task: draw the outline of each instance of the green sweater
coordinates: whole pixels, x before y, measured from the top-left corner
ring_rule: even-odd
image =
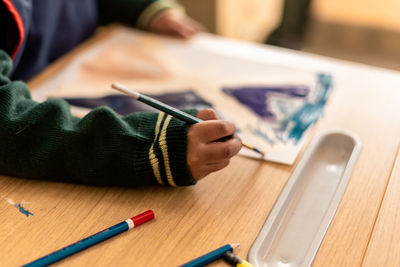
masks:
[[[184,185],[191,185],[195,183],[186,162],[187,140],[188,125],[183,122],[164,113],[152,113],[138,112],[121,117],[108,107],[97,108],[82,118],[72,116],[67,103],[59,99],[48,100],[42,103],[38,103],[32,100],[27,85],[20,81],[11,81],[8,76],[12,68],[12,62],[7,53],[0,49],[0,174],[28,178],[97,185],[137,186],[159,184],[175,186]],[[190,110],[191,115],[197,114],[195,110]]]

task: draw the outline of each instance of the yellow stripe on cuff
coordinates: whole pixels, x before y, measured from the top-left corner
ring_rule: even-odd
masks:
[[[166,174],[168,182],[171,186],[176,186],[175,182],[174,181],[170,167],[168,152],[168,148],[166,140],[166,134],[167,130],[166,130],[169,123],[172,117],[171,115],[168,115],[164,122],[163,129],[162,127],[161,134],[159,140],[159,144],[162,151],[164,162]]]
[[[163,184],[160,173],[159,166],[159,161],[154,151],[154,144],[156,141],[160,131],[160,126],[165,113],[164,112],[160,112],[162,113],[159,113],[156,125],[155,131],[155,135],[154,140],[150,148],[149,153],[149,159],[153,170],[154,176],[155,176],[157,181],[159,184]]]

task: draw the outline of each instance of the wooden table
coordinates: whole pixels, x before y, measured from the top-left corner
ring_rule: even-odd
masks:
[[[227,168],[210,176],[193,187],[175,188],[157,187],[133,188],[95,187],[30,180],[0,176],[0,263],[5,266],[21,265],[115,224],[147,209],[153,209],[156,214],[156,219],[134,230],[97,245],[59,263],[65,266],[176,266],[227,243],[240,242],[239,256],[246,258],[248,251],[295,166],[288,166],[237,156]],[[273,47],[243,43],[206,34],[192,44],[219,53],[262,62],[292,64],[310,70],[326,70],[335,76],[334,91],[325,109],[325,114],[313,128],[311,136],[324,129],[345,129],[360,137],[363,147],[344,195],[315,259],[313,266],[397,266],[400,261],[400,227],[400,160],[399,155],[400,133],[400,73]],[[32,89],[46,80],[92,44],[108,37],[107,30],[56,63],[30,83]],[[35,215],[26,217],[7,201],[22,202]],[[219,261],[214,266],[226,266],[225,262]]]

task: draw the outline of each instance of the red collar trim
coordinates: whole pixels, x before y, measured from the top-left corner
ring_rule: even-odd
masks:
[[[19,40],[17,44],[14,48],[14,50],[12,53],[12,59],[14,59],[19,50],[21,46],[25,35],[25,31],[22,18],[12,2],[10,1],[12,0],[2,0],[6,7],[9,11],[11,14],[18,29],[19,35]]]

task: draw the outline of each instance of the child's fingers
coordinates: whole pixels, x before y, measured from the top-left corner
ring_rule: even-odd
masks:
[[[199,180],[206,176],[212,172],[217,171],[225,167],[229,164],[230,158],[237,154],[240,150],[242,146],[241,141],[234,136],[236,129],[233,123],[226,121],[216,120],[217,117],[214,111],[210,109],[206,109],[198,112],[197,117],[205,121],[190,126],[188,133],[188,140],[187,163],[195,180]]]
[[[174,32],[179,36],[185,38],[189,38],[198,32],[197,31],[195,28],[194,28],[188,25],[184,24],[184,21],[174,21],[171,23],[171,27]]]
[[[174,16],[170,16],[170,18],[168,22],[170,30],[176,34],[177,35],[184,38],[189,38],[201,31],[205,31],[205,28],[201,26],[202,25],[198,23],[185,15],[181,14],[175,14]]]
[[[199,110],[196,116],[197,117],[203,120],[218,120],[218,117],[216,113],[213,109],[209,108]]]
[[[212,172],[214,172],[222,169],[229,165],[230,161],[230,159],[226,159],[226,160],[216,163],[206,165],[204,168],[205,168],[205,172],[208,174]]]
[[[237,154],[240,150],[242,146],[241,141],[236,138],[232,138],[222,142],[216,142],[210,143],[204,146],[203,151],[202,157],[204,158],[204,162],[207,164],[214,164],[229,159]]]
[[[210,143],[225,137],[231,136],[235,133],[236,129],[233,123],[227,121],[215,120],[209,120],[190,126],[194,128],[193,129],[194,138],[198,140],[203,143]]]
[[[197,32],[206,32],[207,30],[203,25],[198,22],[187,16],[185,17],[186,23],[186,24],[196,31]]]

